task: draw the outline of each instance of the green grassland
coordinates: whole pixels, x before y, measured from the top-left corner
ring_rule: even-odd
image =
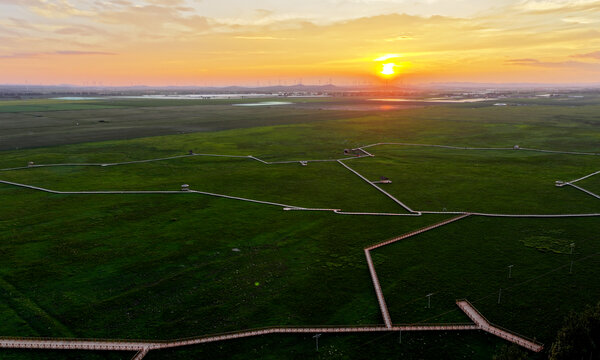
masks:
[[[49,336],[166,339],[272,325],[345,325],[382,323],[381,317],[362,249],[366,246],[448,218],[442,214],[413,217],[346,216],[323,212],[283,211],[277,207],[186,193],[171,195],[55,195],[0,184],[0,334],[7,336]],[[2,149],[27,148],[0,152],[0,168],[53,163],[108,163],[180,155],[189,152],[256,156],[268,161],[340,158],[343,149],[375,142],[402,142],[466,146],[521,147],[597,152],[600,139],[600,106],[596,103],[565,106],[552,104],[508,107],[460,104],[376,112],[319,110],[319,103],[267,108],[242,108],[224,104],[168,104],[159,100],[159,105],[120,103],[121,108],[40,112],[36,118],[25,112],[0,114]],[[549,344],[567,311],[578,310],[600,299],[598,262],[600,222],[597,218],[544,219],[469,218],[373,251],[373,257],[394,323],[467,321],[454,304],[455,299],[467,297],[489,320]],[[372,180],[387,175],[394,183],[381,186],[414,209],[515,213],[600,212],[600,201],[575,189],[554,187],[554,180],[571,180],[600,169],[600,157],[549,154],[521,151],[469,151],[399,146],[370,147],[375,157],[349,160],[345,163]],[[0,179],[61,190],[177,190],[182,183],[189,183],[193,189],[308,207],[338,208],[350,211],[405,211],[336,162],[268,165],[247,159],[192,157],[149,163],[104,167],[58,167],[0,171]],[[488,335],[477,333],[406,333],[400,345],[396,334],[322,336],[319,355],[314,352],[314,341],[309,335],[261,337],[150,353],[148,359],[220,358],[293,359],[434,358],[442,351],[449,358],[490,358],[504,342]],[[2,352],[3,358],[131,358],[131,354],[76,353],[12,350]],[[84,128],[78,134],[63,134],[76,118]],[[592,176],[578,185],[597,189],[598,178]],[[427,309],[425,295],[434,292],[431,309]],[[507,265],[514,265],[512,279],[507,278]],[[574,255],[568,254],[571,242],[577,243]],[[95,126],[115,125],[104,133]],[[501,303],[497,304],[498,289],[504,288]],[[187,134],[153,136],[176,133],[185,127]],[[569,274],[570,259],[574,259],[574,272]]]
[[[298,98],[288,100],[295,103],[294,107],[280,106],[261,106],[250,109],[232,105],[236,103],[248,103],[281,99],[192,100],[172,100],[120,99],[78,101],[56,100],[26,100],[19,102],[0,102],[0,150],[16,149],[117,139],[129,139],[150,136],[196,132],[203,132],[291,123],[302,123],[348,117],[348,112],[341,111],[336,113],[318,111],[318,103],[328,99],[324,98],[307,99]],[[305,109],[300,105],[309,105],[309,109]]]
[[[576,183],[577,186],[582,187],[596,194],[600,194],[600,178],[598,175],[594,176]]]
[[[44,99],[37,99],[33,100],[16,100],[0,101],[0,113],[40,112],[78,110],[101,109],[116,107],[116,106],[106,102],[101,102],[93,100],[66,100]]]

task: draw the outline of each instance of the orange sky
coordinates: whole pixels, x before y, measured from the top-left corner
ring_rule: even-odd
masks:
[[[266,85],[304,83],[362,84],[377,81],[375,75],[382,63],[374,60],[388,54],[396,54],[392,60],[400,74],[394,81],[413,84],[420,83],[457,81],[480,82],[528,82],[553,83],[600,82],[600,0],[457,0],[453,1],[433,0],[306,0],[302,1],[174,0],[0,0],[0,83],[131,85]]]

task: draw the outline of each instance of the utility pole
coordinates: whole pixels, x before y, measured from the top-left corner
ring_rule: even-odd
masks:
[[[570,263],[570,267],[569,274],[572,274],[573,262],[573,250],[575,246],[575,243],[571,243],[570,246],[570,256],[571,260]]]
[[[318,349],[318,341],[319,337],[323,334],[317,334],[312,337],[315,338],[316,342],[316,352],[320,351]]]
[[[431,294],[427,294],[426,296],[428,299],[428,304],[427,308],[430,308],[430,302],[431,296],[435,293],[429,293]]]
[[[509,269],[508,278],[511,279],[512,275],[512,267],[515,265],[509,265],[508,268]]]
[[[500,304],[501,300],[501,293],[502,289],[500,287],[498,298],[498,304]]]
[[[572,261],[571,259],[570,266],[569,274],[572,274],[573,263],[573,259]]]

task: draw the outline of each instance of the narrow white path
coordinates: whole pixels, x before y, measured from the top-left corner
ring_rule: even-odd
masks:
[[[587,193],[587,194],[592,196],[598,199],[600,199],[600,196],[590,191],[578,186],[571,183],[566,184],[581,191]]]
[[[596,175],[599,174],[600,174],[600,171],[597,171],[590,174],[584,176],[580,178],[573,180],[567,182],[567,184],[572,184],[579,181],[583,180]]]
[[[426,144],[409,143],[395,142],[382,142],[362,146],[359,148],[367,148],[376,146],[389,145],[409,146],[414,147],[430,147],[447,149],[460,150],[468,150],[501,151],[524,151],[537,152],[557,154],[580,155],[600,156],[600,153],[584,152],[563,151],[551,150],[538,149],[534,148],[512,147],[472,147],[452,146],[448,145]]]
[[[374,155],[363,149],[366,148],[385,145],[392,145],[416,147],[429,147],[458,150],[509,151],[527,151],[557,154],[584,155],[600,156],[600,153],[583,152],[563,151],[549,150],[529,148],[499,147],[466,147],[446,145],[393,142],[381,142],[358,147],[352,150],[358,150],[364,153],[364,156],[360,156],[331,159],[297,160],[275,161],[270,162],[251,155],[231,155],[203,153],[196,153],[166,157],[138,160],[109,163],[73,163],[51,164],[45,164],[16,167],[0,169],[0,171],[7,171],[46,167],[71,166],[115,166],[160,161],[199,156],[250,159],[269,165],[298,163],[303,162],[307,163],[314,162],[329,162],[350,160],[367,157],[374,157]],[[590,175],[594,175],[600,172],[600,171]]]
[[[417,213],[419,212],[413,210],[402,202],[375,184],[353,169],[351,168],[340,160],[336,161],[366,182],[378,190],[398,204],[408,211],[412,213]]]
[[[199,191],[194,190],[180,191],[165,191],[161,190],[137,191],[60,191],[24,184],[0,180],[0,184],[5,184],[30,189],[54,194],[75,195],[86,195],[105,194],[112,195],[119,194],[117,195],[132,194],[176,194],[180,195],[191,194],[198,194],[224,198],[261,204],[270,205],[297,210],[321,210],[319,209],[308,209],[291,205],[272,202],[252,199],[221,194]],[[326,209],[332,211],[334,210]]]
[[[374,216],[420,216],[424,214],[445,215],[468,215],[490,217],[532,218],[557,218],[580,217],[599,217],[600,213],[551,214],[502,214],[471,212],[451,212],[429,211],[425,210],[415,211],[411,209],[411,213],[384,213],[362,212],[346,212],[339,209],[327,208],[311,208],[278,203],[214,193],[194,190],[182,191],[155,190],[139,191],[134,190],[130,191],[109,190],[89,191],[59,191],[31,185],[1,180],[0,184],[2,184],[55,194],[70,195],[145,195],[160,194],[167,195],[198,194],[235,200],[268,205],[281,207],[283,210],[306,211],[323,211],[330,212],[341,215]],[[375,187],[390,197],[398,203],[399,201],[380,188],[376,186]],[[584,189],[577,187],[579,189],[597,197],[598,196]],[[367,181],[363,176],[355,172],[357,174]]]
[[[311,211],[326,211],[342,215],[395,216],[419,216],[429,214],[458,215],[457,216],[432,225],[371,246],[364,249],[366,259],[384,322],[384,326],[306,327],[277,327],[235,332],[226,334],[171,341],[155,341],[151,342],[120,340],[39,339],[29,338],[0,338],[0,347],[10,348],[58,349],[136,351],[135,360],[142,359],[150,350],[182,346],[254,336],[281,333],[345,333],[399,331],[426,331],[473,330],[480,329],[534,351],[541,351],[543,345],[491,324],[467,301],[460,301],[456,303],[476,324],[404,325],[394,326],[392,322],[370,252],[375,249],[470,216],[533,218],[583,217],[600,216],[600,213],[568,214],[501,214],[470,212],[415,211],[344,163],[343,161],[366,157],[374,157],[365,148],[383,145],[417,146],[464,150],[490,150],[531,151],[558,154],[585,155],[600,155],[599,153],[559,151],[523,148],[484,148],[402,143],[376,143],[355,148],[366,155],[336,159],[279,161],[269,162],[253,156],[206,154],[193,154],[125,162],[92,164],[88,163],[47,164],[1,169],[3,171],[62,166],[113,166],[152,162],[197,156],[209,156],[231,158],[244,158],[260,162],[267,165],[318,162],[337,162],[385,195],[410,213],[397,213],[347,212],[337,209],[308,208],[272,202],[194,190],[184,191],[58,191],[30,185],[1,180],[0,183],[49,193],[74,195],[83,194],[199,194],[280,207],[284,210]],[[558,186],[570,185],[600,200],[600,196],[573,184],[600,173],[599,171]]]

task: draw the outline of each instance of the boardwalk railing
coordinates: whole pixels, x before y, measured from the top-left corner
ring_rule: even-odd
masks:
[[[536,340],[519,334],[515,332],[494,324],[487,320],[467,299],[461,299],[456,302],[459,307],[464,311],[466,315],[470,317],[479,327],[483,331],[493,334],[506,340],[514,343],[533,351],[538,352],[542,350],[544,345]]]
[[[435,145],[399,143],[376,143],[352,149],[362,152],[358,156],[339,159],[278,161],[271,162],[252,156],[205,154],[193,154],[117,163],[79,164],[61,164],[31,165],[24,167],[0,169],[2,171],[60,166],[112,166],[160,161],[195,156],[212,156],[234,158],[245,158],[269,165],[276,164],[319,162],[337,162],[408,211],[407,214],[383,213],[344,212],[339,209],[315,209],[199,191],[191,190],[183,193],[194,193],[281,207],[285,210],[326,211],[346,215],[372,215],[417,216],[424,214],[444,214],[458,216],[440,222],[364,248],[365,255],[385,325],[337,326],[276,326],[236,331],[190,338],[169,340],[86,339],[50,338],[0,337],[0,347],[9,348],[62,349],[97,350],[127,350],[136,352],[133,359],[140,360],[151,350],[156,349],[182,346],[269,334],[308,333],[351,333],[366,332],[482,330],[534,351],[542,351],[543,344],[491,323],[466,300],[458,300],[457,304],[475,323],[427,324],[393,324],[388,311],[371,256],[370,251],[461,219],[468,216],[519,217],[553,217],[600,216],[600,213],[580,214],[558,214],[554,215],[532,214],[513,215],[509,214],[491,214],[471,212],[453,212],[415,211],[347,165],[342,161],[365,157],[375,156],[363,149],[380,145],[393,145],[420,146],[467,150],[511,150],[519,148],[476,148]],[[30,185],[0,180],[4,184],[57,194],[182,194],[180,191],[58,191]],[[553,153],[585,155],[600,155],[599,153],[568,152],[520,148],[520,150]],[[564,184],[572,186],[595,197],[599,196],[572,183],[600,174],[599,171]]]

